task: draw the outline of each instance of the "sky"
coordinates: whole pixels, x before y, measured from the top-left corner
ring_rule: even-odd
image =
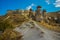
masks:
[[[52,12],[59,11],[60,9],[60,0],[0,0],[0,15],[5,15],[7,12],[7,10],[14,10],[18,9],[25,10],[29,10],[31,8],[34,10],[36,10],[36,8],[38,5],[42,7],[41,10],[45,9],[47,12]]]

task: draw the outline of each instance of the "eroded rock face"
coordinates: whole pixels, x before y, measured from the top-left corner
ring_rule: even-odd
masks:
[[[31,21],[29,21],[24,23],[20,26],[15,28],[14,30],[22,33],[23,35],[23,40],[60,40],[60,37],[57,37],[59,36],[54,33],[56,32],[43,28],[36,23],[37,22]],[[56,35],[56,36],[55,37],[55,35]]]
[[[14,30],[22,33],[23,35],[23,39],[26,40],[44,40],[46,39],[42,36],[44,36],[44,32],[39,29],[40,28],[35,27],[35,26],[34,22],[30,21],[29,21],[25,23],[24,23],[19,27],[15,28]]]

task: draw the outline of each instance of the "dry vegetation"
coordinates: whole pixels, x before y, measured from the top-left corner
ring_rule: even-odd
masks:
[[[0,40],[21,40],[22,38],[22,34],[18,32],[14,31],[11,29],[6,29],[2,34],[0,37]]]
[[[54,26],[57,24],[53,25],[50,25],[47,23],[43,21],[40,23],[38,24],[40,24],[46,28],[52,30],[53,31],[60,32],[60,27],[58,26]]]
[[[13,30],[14,28],[19,26],[24,22],[30,20],[28,19],[23,15],[17,14],[13,14],[11,15],[6,15],[3,17],[1,17],[0,22],[0,31],[4,31],[3,32],[0,36],[0,40],[22,40],[22,36],[21,33],[14,31]],[[9,17],[8,18],[8,16],[9,16]]]

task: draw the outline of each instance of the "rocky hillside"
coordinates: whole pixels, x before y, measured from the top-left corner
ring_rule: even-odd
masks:
[[[56,17],[60,17],[60,11],[56,11],[58,12],[51,12],[47,13],[47,16],[51,16],[54,17],[52,16]]]
[[[6,16],[1,16],[0,19],[0,21],[9,21],[7,22],[13,25],[13,26],[17,26],[23,23],[23,22],[28,20],[25,16],[17,13],[16,14],[12,13],[12,14],[7,15],[9,14],[4,15]]]

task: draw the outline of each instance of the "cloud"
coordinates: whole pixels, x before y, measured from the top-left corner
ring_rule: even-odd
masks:
[[[33,3],[25,8],[28,10],[31,8],[33,8],[31,7],[36,5],[34,4]]]
[[[56,0],[56,2],[60,1],[60,0]]]
[[[50,3],[50,0],[46,0],[46,2],[49,6]]]
[[[54,4],[56,8],[57,7],[60,7],[60,0],[56,0]]]

